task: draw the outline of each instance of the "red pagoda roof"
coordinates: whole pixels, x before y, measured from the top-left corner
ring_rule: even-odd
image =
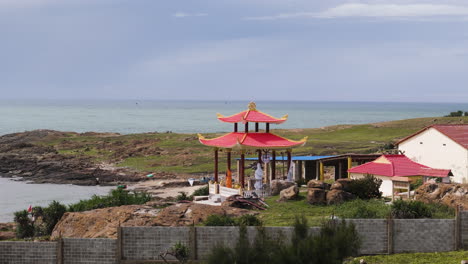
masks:
[[[287,114],[281,118],[276,118],[272,116],[257,110],[254,102],[250,102],[248,107],[249,109],[233,115],[226,117],[218,113],[218,119],[223,122],[234,123],[243,122],[243,123],[247,122],[268,123],[281,124],[287,120]]]
[[[404,155],[382,155],[382,156],[371,162],[366,163],[352,168],[347,171],[353,173],[357,173],[377,175],[392,177],[419,176],[442,177],[446,177],[450,175],[450,170],[440,169],[434,169],[424,165],[415,162],[411,160]]]
[[[304,145],[307,141],[307,137],[299,141],[290,140],[271,133],[250,133],[236,132],[232,132],[216,138],[210,139],[206,139],[201,135],[199,133],[199,141],[203,144],[209,146],[223,148],[235,148],[246,149],[250,148],[261,149],[281,149],[299,147]]]

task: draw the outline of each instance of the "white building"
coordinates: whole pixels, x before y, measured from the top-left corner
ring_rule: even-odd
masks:
[[[409,158],[414,161],[428,166],[437,168],[450,169],[453,174],[452,181],[460,183],[468,183],[468,125],[432,125],[421,130],[401,140],[397,144],[400,151]]]

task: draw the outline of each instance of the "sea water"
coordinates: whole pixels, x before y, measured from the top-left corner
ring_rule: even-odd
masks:
[[[85,132],[89,131],[102,132],[113,132],[125,134],[151,132],[164,132],[169,131],[181,133],[198,133],[232,131],[232,125],[219,122],[216,118],[216,114],[231,115],[247,109],[248,101],[155,101],[123,100],[111,101],[85,100],[78,101],[66,100],[56,101],[52,100],[34,101],[0,101],[0,135],[37,129],[49,129],[65,131]],[[339,124],[358,124],[412,118],[443,116],[450,112],[459,110],[468,111],[468,104],[438,103],[406,103],[360,102],[267,102],[257,101],[257,109],[277,117],[281,117],[286,114],[290,115],[286,123],[275,125],[271,128],[313,128]]]
[[[66,205],[77,202],[81,199],[87,199],[94,195],[103,195],[108,193],[111,189],[111,187],[92,186],[79,186],[68,184],[34,184],[23,181],[18,181],[13,179],[0,177],[0,222],[8,222],[13,221],[13,212],[21,210],[26,210],[30,205],[35,206],[46,206],[54,200]]]

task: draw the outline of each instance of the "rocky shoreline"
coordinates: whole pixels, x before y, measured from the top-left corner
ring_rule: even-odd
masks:
[[[73,132],[62,132],[47,130],[38,130],[32,131],[5,135],[0,137],[0,177],[19,177],[23,180],[39,183],[71,184],[80,185],[113,185],[121,183],[128,183],[148,180],[144,173],[134,171],[128,168],[115,167],[110,164],[98,163],[90,158],[77,155],[68,155],[60,154],[56,148],[52,145],[45,145],[42,140],[46,138],[50,141],[52,137],[58,139]],[[167,173],[154,176],[168,177]],[[107,136],[104,132],[101,136]]]

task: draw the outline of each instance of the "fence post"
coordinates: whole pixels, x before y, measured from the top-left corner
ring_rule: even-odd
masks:
[[[193,260],[197,260],[197,241],[196,228],[193,224],[192,226],[190,226],[189,237],[189,241],[190,259]]]
[[[57,241],[57,264],[62,264],[64,263],[63,250],[63,240],[61,236],[60,236]]]
[[[393,254],[394,250],[394,245],[393,241],[394,233],[394,223],[393,219],[391,215],[390,214],[387,218],[387,253],[389,254]]]
[[[461,240],[461,226],[460,211],[460,207],[458,204],[456,207],[455,214],[456,212],[455,219],[455,250],[459,250],[461,246],[460,242]]]
[[[116,250],[116,263],[119,264],[121,263],[122,257],[122,228],[119,223],[118,227],[117,228],[117,233]]]

